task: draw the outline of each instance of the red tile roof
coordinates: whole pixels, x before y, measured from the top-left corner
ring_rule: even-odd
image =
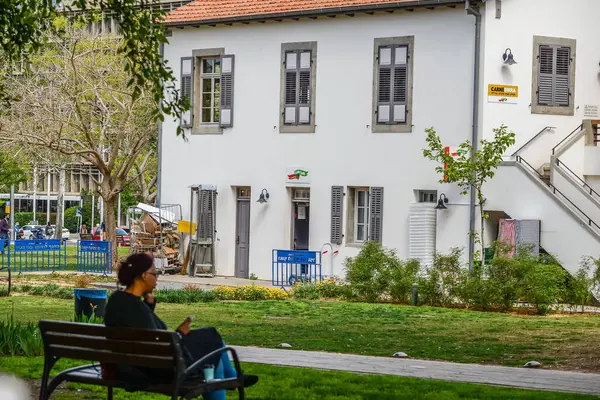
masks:
[[[456,0],[195,0],[171,12],[166,18],[166,24],[175,25],[195,22],[199,24],[213,22],[243,21],[261,17],[278,16],[282,14],[286,16],[313,15],[322,12],[329,12],[330,14],[350,12],[358,8],[364,11],[365,7],[374,11],[380,8],[388,9],[407,7],[420,7],[464,3],[464,1]]]

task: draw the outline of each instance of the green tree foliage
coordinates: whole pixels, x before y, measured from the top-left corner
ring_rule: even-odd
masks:
[[[8,155],[4,152],[0,152],[0,191],[7,192],[12,184],[17,185],[20,183],[27,181],[28,175],[27,166],[19,162],[19,159]]]
[[[159,0],[76,0],[64,9],[56,6],[58,2],[50,0],[0,0],[0,58],[9,65],[20,63],[30,55],[36,53],[44,45],[48,43],[49,36],[63,34],[64,23],[56,23],[57,17],[66,17],[81,26],[95,19],[100,13],[113,14],[120,17],[120,30],[123,40],[117,51],[128,60],[123,66],[129,77],[127,81],[134,97],[139,96],[150,86],[154,103],[153,115],[156,120],[164,120],[165,113],[179,119],[182,113],[190,107],[189,102],[180,97],[175,85],[175,78],[172,70],[163,59],[160,51],[163,45],[168,42],[162,22],[168,11],[161,9]],[[0,97],[5,103],[10,102],[11,98],[0,78]],[[179,128],[178,133],[184,132]]]
[[[504,154],[509,147],[515,143],[515,134],[508,131],[507,127],[503,125],[493,130],[495,138],[491,141],[481,140],[479,149],[475,152],[471,141],[465,141],[459,145],[459,156],[455,158],[446,153],[444,144],[433,127],[426,129],[427,137],[426,136],[427,148],[423,150],[424,157],[437,162],[436,172],[443,176],[439,183],[453,183],[458,185],[463,195],[468,194],[470,190],[475,190],[480,213],[480,227],[479,232],[470,232],[481,245],[481,252],[478,257],[483,259],[485,251],[484,236],[484,220],[488,217],[484,210],[485,198],[483,192],[483,185],[494,177],[495,171],[501,162]]]

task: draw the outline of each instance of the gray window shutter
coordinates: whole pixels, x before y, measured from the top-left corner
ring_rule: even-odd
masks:
[[[378,66],[379,69],[378,74],[378,88],[377,111],[376,109],[378,123],[390,123],[392,100],[391,96],[392,88],[392,47],[379,47]]]
[[[331,195],[331,243],[334,244],[341,245],[343,237],[342,232],[343,204],[343,186],[332,186]]]
[[[191,106],[191,108],[182,114],[181,126],[186,127],[191,127],[193,118],[193,78],[194,66],[193,57],[181,57],[181,65],[180,92],[181,98],[187,98]]]
[[[301,51],[299,54],[298,77],[298,111],[297,113],[298,117],[297,124],[310,124],[311,114],[310,104],[311,104],[311,51]]]
[[[200,190],[200,201],[202,205],[200,212],[200,220],[199,233],[200,239],[212,239],[214,236],[215,224],[214,226],[215,221],[214,221],[216,201],[216,190]]]
[[[234,72],[234,55],[223,55],[221,58],[221,69],[220,92],[220,119],[219,123],[221,127],[229,127],[233,126],[233,114]]]
[[[556,47],[556,53],[555,82],[554,101],[554,105],[559,106],[570,106],[570,80],[571,58],[571,49],[568,47]]]
[[[292,51],[286,53],[284,64],[285,71],[284,116],[284,123],[289,125],[310,124],[311,118],[311,110],[310,106],[311,102],[312,62],[312,55],[310,51]]]
[[[551,46],[543,45],[539,47],[539,61],[538,84],[538,105],[546,105],[550,106],[553,105],[554,57],[554,50]]]
[[[370,190],[370,214],[369,237],[369,241],[375,241],[381,243],[382,237],[382,224],[383,202],[383,187],[371,187]]]
[[[394,48],[393,87],[393,105],[392,114],[394,123],[406,123],[407,105],[408,59],[408,46],[399,46]]]
[[[379,49],[377,62],[378,68],[377,99],[377,107],[376,112],[377,118],[377,122],[383,124],[397,124],[406,122],[408,90],[408,46],[381,46]]]

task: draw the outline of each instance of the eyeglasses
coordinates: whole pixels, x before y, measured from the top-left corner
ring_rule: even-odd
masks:
[[[146,272],[147,274],[152,275],[156,278],[157,277],[157,273],[153,272]]]

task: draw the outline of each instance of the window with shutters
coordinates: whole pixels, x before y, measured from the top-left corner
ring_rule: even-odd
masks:
[[[412,128],[412,65],[414,41],[414,36],[406,37],[380,38],[374,40],[374,66],[373,89],[373,113],[372,132],[377,133],[411,132]]]
[[[221,78],[221,62],[220,57],[207,57],[200,59],[201,70],[200,75],[201,104],[200,121],[201,124],[218,124],[219,119]]]
[[[532,113],[566,115],[574,115],[575,52],[576,41],[572,39],[554,38],[534,36],[534,45],[532,97]]]
[[[222,128],[233,126],[234,74],[234,56],[224,54],[224,49],[211,49],[193,50],[192,57],[182,57],[181,80],[181,95],[189,99],[192,108],[185,112],[182,119],[182,126],[192,129],[191,134],[219,134],[223,132]]]
[[[315,113],[316,63],[317,45],[315,41],[305,43],[282,43],[281,97],[280,112],[280,133],[315,133]]]
[[[383,191],[382,187],[350,187],[348,190],[348,219],[346,235],[347,239],[347,243],[361,244],[367,241],[376,241],[381,242],[382,232]]]

